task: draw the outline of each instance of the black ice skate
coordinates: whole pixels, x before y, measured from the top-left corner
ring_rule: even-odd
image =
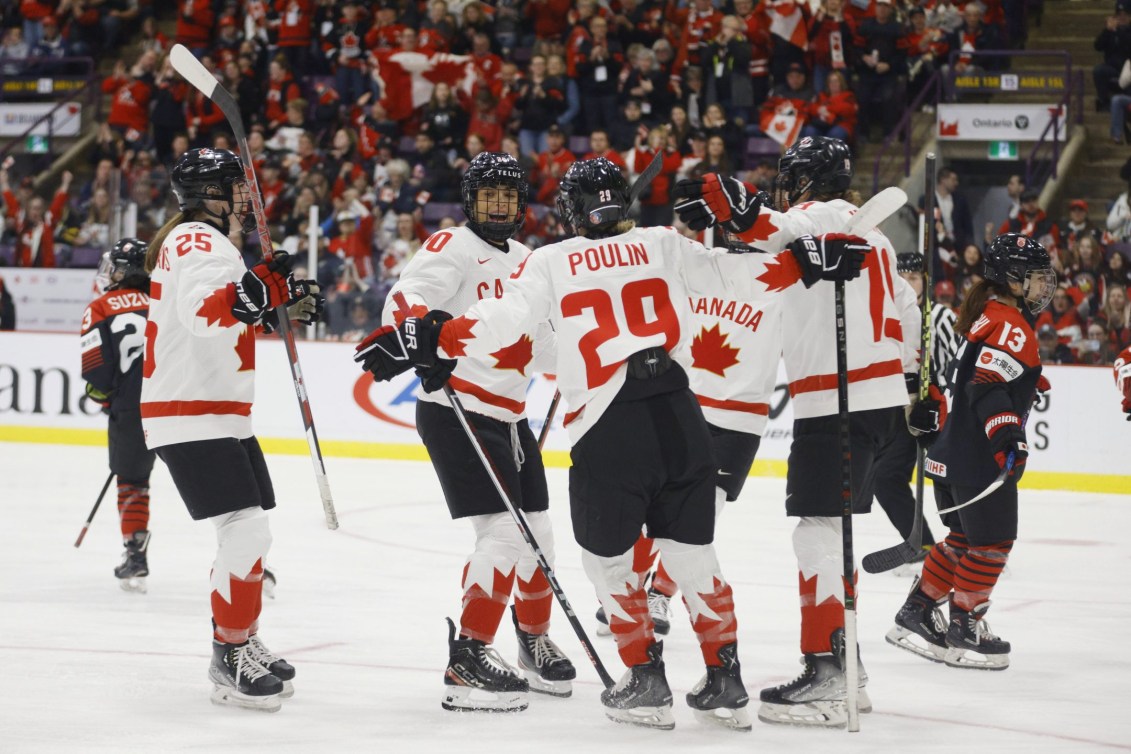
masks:
[[[280,693],[281,698],[291,698],[294,694],[293,680],[295,676],[295,668],[283,659],[276,656],[271,652],[256,634],[249,637],[250,652],[252,659],[283,682],[283,689]]]
[[[576,670],[571,662],[548,636],[527,633],[520,628],[514,606],[512,604],[511,611],[518,641],[518,666],[522,671],[528,682],[531,691],[564,698],[572,695],[572,681],[576,676]]]
[[[718,725],[734,730],[751,731],[752,725],[747,705],[749,698],[740,675],[740,664],[737,658],[737,644],[731,643],[720,648],[718,656],[723,666],[708,666],[705,675],[686,697],[688,704],[701,722]]]
[[[449,660],[444,679],[445,691],[442,703],[444,709],[458,711],[513,712],[525,710],[528,706],[529,683],[512,668],[504,662],[495,650],[479,640],[457,637],[454,623],[447,618],[449,629]]]
[[[895,617],[895,624],[886,635],[887,642],[897,647],[934,662],[943,662],[947,651],[946,638],[947,626],[940,609],[941,602],[937,602],[931,599],[918,588],[920,581],[916,578],[908,597]]]
[[[944,659],[947,665],[954,667],[990,670],[1005,670],[1009,665],[1010,643],[992,634],[984,616],[990,605],[989,601],[982,603],[969,612],[957,607],[952,599],[950,603],[950,623],[945,637],[947,648]]]
[[[648,647],[649,662],[628,668],[616,685],[601,692],[601,698],[607,717],[615,722],[671,731],[676,725],[671,709],[673,696],[667,682],[662,657],[662,641]]]
[[[211,700],[213,704],[237,706],[274,713],[281,708],[282,681],[253,659],[249,642],[238,644],[221,643],[214,640],[212,661],[209,670],[209,676],[214,685]]]
[[[271,571],[265,567],[263,568],[262,589],[262,596],[271,599],[275,599],[276,578],[272,571]]]
[[[122,563],[114,568],[114,574],[119,580],[120,587],[126,591],[143,593],[147,592],[146,581],[148,569],[146,552],[150,537],[150,533],[145,530],[140,530],[133,533],[125,542],[125,551],[123,555]]]
[[[757,716],[765,723],[823,727],[844,727],[848,720],[846,674],[844,668],[843,629],[836,629],[831,641],[835,652],[804,654],[801,660],[805,670],[790,683],[762,690],[759,695],[762,703]],[[857,707],[860,713],[871,712],[872,706],[865,689],[867,674],[862,663],[858,663],[859,673]]]

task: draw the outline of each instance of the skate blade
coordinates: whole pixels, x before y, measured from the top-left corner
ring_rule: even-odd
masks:
[[[281,695],[277,694],[262,696],[251,696],[240,692],[230,687],[215,684],[211,696],[211,701],[214,705],[229,706],[235,706],[258,711],[271,712],[276,712],[280,710],[282,705],[280,699]]]
[[[978,652],[951,647],[946,650],[944,661],[946,665],[957,668],[995,671],[1006,670],[1009,666],[1009,654],[1001,654],[987,655]]]
[[[693,709],[693,713],[698,721],[704,724],[742,732],[748,732],[752,730],[752,722],[749,711],[745,706],[740,708],[720,708],[709,710],[703,710]]]
[[[848,718],[846,701],[815,701],[801,704],[788,704],[762,703],[757,714],[760,721],[770,724],[799,726],[804,727],[846,727]],[[869,700],[867,712],[871,709]]]
[[[606,708],[605,713],[610,720],[617,723],[662,730],[672,730],[675,726],[675,721],[670,704],[656,707],[638,707],[627,709]]]
[[[569,698],[572,694],[572,681],[568,680],[555,681],[542,678],[537,671],[522,667],[522,671],[529,684],[531,692],[537,693],[558,698]]]
[[[444,710],[457,711],[500,713],[511,713],[525,711],[529,705],[527,692],[492,692],[465,686],[446,687],[441,705]]]
[[[294,696],[294,686],[292,681],[284,680],[283,683],[283,691],[278,696],[282,699],[287,699]]]
[[[888,643],[896,647],[933,662],[943,663],[946,652],[946,648],[929,643],[922,637],[914,632],[896,624],[884,637]]]
[[[127,577],[119,580],[119,585],[122,590],[127,592],[144,594],[147,593],[146,577]]]

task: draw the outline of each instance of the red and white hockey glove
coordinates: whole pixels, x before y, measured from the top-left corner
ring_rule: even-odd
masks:
[[[437,358],[438,342],[443,323],[451,319],[451,315],[445,312],[434,310],[422,317],[407,317],[398,327],[384,326],[374,331],[357,346],[354,361],[359,363],[379,381],[389,380],[415,367],[421,375],[427,393],[441,388],[456,366],[456,360]]]
[[[1000,469],[1005,469],[1010,455],[1013,455],[1013,465],[1009,473],[1019,481],[1024,471],[1024,467],[1028,454],[1028,448],[1024,431],[1021,426],[1021,419],[1016,413],[1006,412],[990,416],[985,423],[985,431],[990,443],[994,458]]]
[[[859,276],[865,255],[871,251],[871,245],[861,237],[844,234],[835,233],[816,237],[809,235],[800,236],[787,246],[797,261],[802,271],[802,281],[807,289],[821,280],[851,280]]]
[[[286,252],[280,251],[275,254],[271,262],[260,263],[249,269],[235,285],[235,299],[231,311],[236,319],[247,324],[256,324],[260,322],[267,311],[311,295],[310,281],[295,281],[291,270],[296,260]]]
[[[287,309],[288,319],[293,322],[307,326],[315,324],[323,316],[325,305],[325,299],[320,293],[320,287],[316,281],[312,280],[295,281],[299,287],[304,287],[309,291],[306,295],[288,302]],[[279,324],[277,310],[272,309],[265,314],[262,320],[263,330],[267,335],[278,329]]]
[[[700,179],[685,179],[678,182],[673,191],[674,209],[683,223],[693,230],[702,230],[717,224],[734,233],[741,233],[753,226],[763,205],[769,203],[769,196],[764,192],[750,190],[741,180],[709,172]]]
[[[1034,396],[1033,405],[1035,407],[1045,405],[1048,400],[1048,394],[1051,389],[1051,382],[1042,374],[1038,379]]]

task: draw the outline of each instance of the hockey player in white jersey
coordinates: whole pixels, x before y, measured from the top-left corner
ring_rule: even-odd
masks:
[[[758,280],[749,275],[741,256],[714,253],[668,228],[635,229],[626,214],[633,199],[617,166],[601,158],[573,164],[562,179],[557,203],[563,220],[578,237],[538,249],[510,276],[501,298],[485,299],[454,320],[439,311],[376,331],[359,346],[356,358],[378,379],[389,379],[415,365],[429,366],[460,357],[483,358],[548,319],[557,333],[556,371],[562,395],[570,407],[563,420],[571,436],[570,502],[575,538],[583,549],[583,565],[608,616],[620,656],[629,668],[619,683],[601,693],[607,716],[615,721],[666,729],[675,727],[661,644],[655,641],[645,596],[632,569],[632,548],[643,526],[658,543],[667,568],[684,594],[707,671],[686,699],[700,718],[744,731],[750,727],[737,652],[737,631],[732,590],[722,574],[713,548],[715,467],[707,425],[686,380],[690,361],[690,291],[717,287],[734,299],[757,300],[803,281],[807,287],[821,280],[856,276],[868,249],[861,239],[844,236],[803,240],[768,264]]]
[[[417,402],[416,423],[439,479],[452,518],[466,518],[475,530],[475,546],[463,569],[463,604],[457,636],[455,624],[449,619],[449,660],[445,675],[442,707],[451,710],[521,711],[528,706],[528,690],[565,698],[571,694],[575,667],[548,636],[553,598],[550,585],[505,507],[440,388],[447,382],[459,395],[471,424],[490,454],[502,482],[511,491],[551,564],[553,560],[553,534],[548,512],[548,492],[541,454],[525,414],[525,398],[534,370],[544,353],[552,360],[552,330],[545,323],[534,323],[498,349],[479,357],[418,370],[425,392]],[[512,238],[525,219],[528,181],[516,159],[506,153],[477,154],[462,178],[462,199],[468,225],[434,232],[409,263],[387,299],[382,322],[392,325],[434,309],[460,315],[478,301],[502,296],[504,283],[532,251]],[[518,664],[525,678],[500,659],[492,644],[514,588],[513,615],[518,642]]]
[[[844,595],[841,529],[841,485],[833,286],[821,283],[802,300],[794,288],[785,292],[783,305],[783,354],[795,416],[794,433],[788,464],[786,512],[799,520],[792,539],[799,569],[803,671],[793,682],[762,690],[759,717],[763,722],[842,727],[847,721],[844,657]],[[716,224],[772,254],[800,235],[843,231],[857,207],[847,200],[852,176],[851,155],[842,141],[825,137],[806,137],[790,148],[780,160],[773,208],[738,180],[709,173],[699,180],[680,182],[674,192],[677,213],[691,227],[698,230]],[[896,305],[896,287],[906,285],[896,274],[896,257],[889,240],[875,228],[864,235],[875,252],[866,256],[862,276],[846,284],[848,382],[852,447],[853,511],[866,513],[871,507],[875,453],[897,432],[907,432],[903,408],[908,402],[903,374],[905,370],[900,312]],[[861,712],[871,711],[870,702],[862,687],[858,699]],[[867,681],[861,669],[861,687]]]
[[[151,274],[149,316],[146,325],[140,412],[147,445],[163,460],[193,520],[209,519],[216,527],[218,546],[211,573],[213,651],[209,674],[214,686],[212,702],[277,712],[281,698],[293,694],[294,667],[271,653],[258,636],[264,560],[271,543],[266,511],[276,505],[267,465],[253,432],[250,415],[254,397],[256,327],[272,329],[279,324],[274,308],[287,303],[289,318],[308,324],[315,322],[323,306],[316,282],[295,280],[289,269],[294,261],[284,251],[248,270],[228,234],[240,227],[247,233],[256,224],[249,211],[248,188],[239,158],[228,150],[194,149],[185,153],[172,169],[171,180],[181,211],[158,232],[145,255],[145,270]]]

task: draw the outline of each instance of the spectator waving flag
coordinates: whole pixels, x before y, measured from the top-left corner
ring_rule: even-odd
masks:
[[[763,107],[761,114],[760,127],[765,134],[785,147],[792,145],[805,121],[805,115],[798,111],[791,100],[780,98],[780,102],[772,108]]]
[[[416,51],[396,50],[374,50],[375,74],[381,81],[381,90],[384,94],[383,103],[391,120],[403,120],[411,117],[413,110],[425,104],[430,100],[435,84],[443,82],[470,97],[476,78],[476,70],[471,56],[442,53],[428,54]]]
[[[808,30],[799,4],[793,0],[781,0],[771,5],[768,10],[771,21],[770,31],[774,35],[788,41],[793,45],[803,50],[808,49]]]

